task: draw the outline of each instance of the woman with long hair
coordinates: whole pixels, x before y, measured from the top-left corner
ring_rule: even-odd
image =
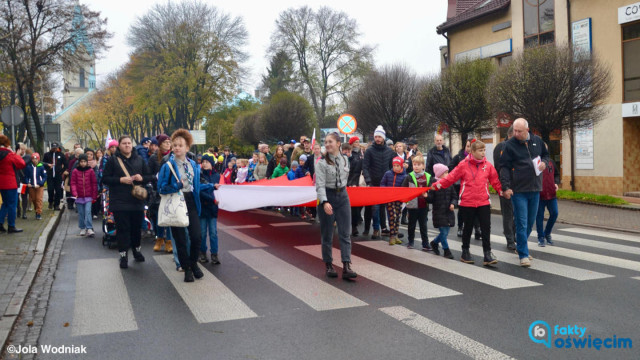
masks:
[[[266,174],[267,178],[271,178],[275,169],[280,165],[280,161],[282,158],[286,159],[284,148],[282,145],[278,145],[276,149],[275,154],[271,160],[268,165],[267,172]],[[287,161],[286,165],[289,166],[289,162]]]
[[[256,181],[266,178],[267,169],[268,167],[268,163],[266,155],[263,153],[259,153],[258,156],[258,162],[254,171],[253,174]]]

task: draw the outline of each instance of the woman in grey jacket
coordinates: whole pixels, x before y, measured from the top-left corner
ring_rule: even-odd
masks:
[[[351,210],[349,198],[346,189],[349,172],[349,159],[340,153],[340,139],[337,133],[331,133],[325,137],[325,146],[327,153],[315,166],[316,184],[316,190],[319,203],[317,212],[320,221],[322,245],[322,256],[325,263],[327,277],[337,278],[337,273],[333,268],[332,263],[333,223],[337,223],[341,252],[341,258],[343,265],[343,279],[351,279],[356,278],[357,274],[351,270],[350,264],[351,246],[350,234],[351,230]]]

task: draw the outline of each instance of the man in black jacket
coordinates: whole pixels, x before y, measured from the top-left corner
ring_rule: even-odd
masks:
[[[433,166],[438,163],[443,164],[446,166],[449,166],[452,160],[451,152],[444,144],[444,139],[442,135],[438,134],[434,138],[435,146],[429,150],[427,158],[426,171],[433,177],[435,176],[433,170]]]
[[[503,233],[507,242],[507,248],[512,251],[516,250],[515,239],[515,226],[512,200],[508,199],[501,195],[500,198],[501,213],[503,220]],[[506,140],[496,145],[493,152],[494,166],[499,174],[500,172],[500,158],[504,149],[505,144],[509,139],[513,137],[513,126],[508,128]]]
[[[539,199],[539,194],[542,190],[542,178],[541,174],[545,169],[549,160],[549,154],[541,138],[529,131],[528,122],[524,119],[520,118],[515,120],[513,125],[514,136],[504,144],[504,148],[500,157],[500,178],[505,198],[512,199],[516,224],[516,234],[517,250],[520,260],[520,266],[529,267],[530,263],[527,240],[530,235],[537,214]]]
[[[47,182],[47,186],[49,209],[59,210],[60,201],[63,197],[62,178],[63,174],[67,169],[67,160],[63,153],[60,150],[59,144],[55,142],[51,144],[51,149],[43,157],[43,162],[47,169],[47,173],[48,177]]]
[[[374,132],[374,143],[368,147],[365,153],[363,163],[363,174],[367,186],[379,186],[384,173],[392,168],[392,161],[396,154],[393,150],[386,146],[385,141],[386,133],[380,124]],[[371,239],[380,239],[380,230],[384,216],[384,209],[378,204],[372,206],[372,216],[374,232]]]

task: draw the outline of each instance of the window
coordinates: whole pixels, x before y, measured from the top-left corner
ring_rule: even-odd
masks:
[[[640,101],[640,22],[638,22],[623,27],[623,54],[624,100],[626,102]]]
[[[81,88],[85,88],[85,73],[84,68],[80,68],[79,75],[79,87]]]
[[[532,47],[554,43],[555,39],[554,0],[523,0],[524,30],[524,41],[525,47]]]

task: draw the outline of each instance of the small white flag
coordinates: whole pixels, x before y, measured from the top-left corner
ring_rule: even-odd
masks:
[[[108,149],[109,145],[109,143],[113,140],[109,129],[108,132],[105,145],[105,149]]]

